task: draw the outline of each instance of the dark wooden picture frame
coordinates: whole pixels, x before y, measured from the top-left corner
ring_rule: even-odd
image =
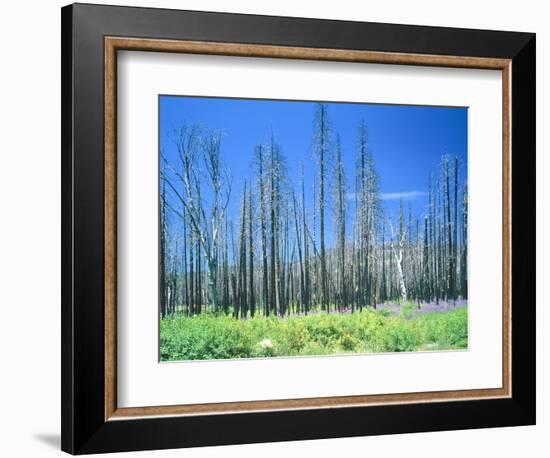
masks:
[[[535,34],[213,13],[76,4],[62,8],[62,449],[73,454],[383,434],[535,424],[535,166]],[[496,69],[502,71],[503,91],[503,196],[503,288],[503,384],[501,388],[439,392],[186,405],[162,407],[116,408],[116,51],[129,50],[393,64]]]

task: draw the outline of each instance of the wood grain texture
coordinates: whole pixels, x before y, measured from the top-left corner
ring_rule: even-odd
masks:
[[[511,102],[511,63],[507,63],[502,71],[502,193],[502,309],[502,329],[503,373],[503,386],[508,396],[512,397],[512,356],[511,352],[512,346],[512,318],[511,314],[512,306],[512,208],[511,200],[512,196],[512,149],[511,137],[512,125]]]
[[[214,55],[312,60],[392,64],[491,69],[503,69],[509,61],[508,59],[413,54],[352,50],[261,45],[189,41],[110,37],[106,37],[106,43],[114,48],[124,50]]]
[[[104,173],[105,191],[104,195],[105,215],[105,276],[104,280],[105,310],[105,419],[111,418],[117,407],[117,337],[116,333],[117,265],[117,166],[116,143],[117,122],[116,113],[116,90],[117,86],[116,57],[116,49],[105,41],[105,76],[104,89],[105,117],[104,121],[105,143]]]
[[[109,37],[105,37],[105,201],[105,419],[109,421],[136,419],[145,417],[188,416],[286,410],[317,409],[374,405],[418,403],[505,398],[511,398],[511,210],[511,61],[507,59],[374,52],[368,51],[204,42]],[[220,403],[117,408],[116,295],[116,245],[117,241],[116,218],[117,199],[116,194],[116,59],[118,50],[236,56],[388,64],[467,68],[502,70],[502,152],[503,244],[502,248],[503,262],[502,270],[503,278],[502,303],[503,316],[502,337],[503,349],[502,353],[503,383],[502,388],[354,396],[347,396]]]
[[[157,406],[152,406],[129,408],[118,408],[108,420],[126,420],[135,418],[189,415],[222,414],[284,410],[319,409],[353,407],[369,405],[407,404],[418,403],[483,399],[494,399],[510,397],[505,387],[493,389],[465,390],[373,395],[325,397],[293,399],[237,402]]]

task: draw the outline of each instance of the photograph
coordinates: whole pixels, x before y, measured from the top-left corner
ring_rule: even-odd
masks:
[[[445,449],[453,432],[482,440],[487,428],[496,436],[494,453],[507,458],[529,449],[535,457],[549,428],[540,428],[540,363],[540,267],[550,253],[539,253],[541,187],[539,110],[540,52],[546,44],[542,17],[524,6],[494,14],[494,8],[474,5],[453,10],[453,23],[436,7],[374,7],[311,9],[289,1],[265,8],[155,5],[124,6],[74,3],[23,14],[21,45],[7,46],[21,90],[12,90],[13,115],[29,112],[20,95],[30,93],[39,123],[14,123],[7,156],[23,163],[7,167],[7,203],[17,210],[12,226],[17,234],[5,237],[13,278],[5,348],[23,347],[5,354],[19,365],[13,378],[23,389],[8,386],[7,421],[13,423],[29,403],[37,407],[26,433],[20,428],[7,445],[12,455],[81,454],[149,452],[224,446],[222,455],[300,455],[364,455],[364,451],[425,456],[427,450]],[[37,305],[27,333],[21,339],[21,300]],[[33,390],[20,383],[51,367],[59,371]],[[467,457],[480,441],[461,440],[455,453]],[[40,145],[20,155],[22,138]],[[415,434],[432,445],[413,448]],[[45,68],[36,83],[23,76]],[[59,62],[50,73],[43,60]],[[52,242],[44,240],[50,218]],[[40,53],[21,53],[32,44]],[[40,264],[42,249],[52,253]]]
[[[468,349],[468,199],[467,180],[468,108],[451,107],[159,95],[159,274],[160,362],[175,361],[457,350]]]

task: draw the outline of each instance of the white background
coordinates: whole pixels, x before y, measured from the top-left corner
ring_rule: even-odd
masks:
[[[122,52],[118,61],[118,209],[118,397],[119,407],[126,407],[350,395],[359,395],[502,387],[501,271],[499,265],[502,247],[501,230],[502,87],[500,71],[386,65],[186,55],[167,53]],[[179,94],[201,95],[391,103],[468,106],[468,134],[469,250],[473,259],[469,266],[469,349],[465,351],[324,357],[158,363],[158,94]],[[292,374],[293,383],[288,383],[288,374]]]
[[[60,316],[60,57],[60,1],[29,1],[4,4],[0,17],[2,56],[0,119],[0,208],[2,216],[0,227],[0,357],[2,375],[0,379],[0,455],[12,457],[38,457],[59,456]],[[529,427],[359,438],[136,453],[123,456],[168,456],[245,458],[250,457],[338,456],[363,457],[367,455],[420,457],[515,456],[543,457],[548,455],[550,430],[550,402],[543,385],[548,384],[550,344],[541,331],[550,327],[550,315],[542,307],[550,298],[541,286],[550,281],[548,268],[544,268],[542,260],[550,257],[550,245],[544,242],[542,233],[550,231],[549,186],[542,183],[543,176],[550,177],[550,162],[543,159],[543,115],[550,107],[549,94],[542,87],[544,69],[550,44],[549,16],[540,0],[525,0],[521,2],[464,0],[460,2],[421,1],[363,2],[344,0],[337,2],[301,2],[282,0],[266,2],[236,0],[155,1],[132,1],[137,5],[267,14],[479,28],[537,31],[538,87],[537,126],[538,132],[538,301],[538,426]]]

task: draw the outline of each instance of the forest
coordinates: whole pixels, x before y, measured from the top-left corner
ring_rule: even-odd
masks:
[[[442,152],[437,163],[424,173],[426,204],[420,213],[403,197],[391,208],[381,196],[375,154],[369,146],[367,123],[361,119],[356,127],[355,151],[344,151],[339,133],[334,131],[328,104],[316,103],[311,121],[309,161],[296,162],[273,131],[240,159],[250,169],[247,178],[237,183],[224,159],[224,132],[204,125],[181,122],[169,136],[175,153],[168,157],[161,145],[160,160],[160,210],[159,277],[160,284],[161,360],[197,359],[381,351],[463,348],[467,346],[468,248],[468,191],[460,157]],[[346,173],[343,157],[353,155],[354,174]]]

